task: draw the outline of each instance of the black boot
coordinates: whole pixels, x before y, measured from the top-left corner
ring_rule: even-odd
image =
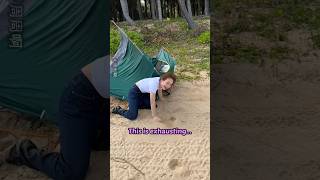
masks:
[[[123,110],[120,106],[118,106],[112,109],[112,113],[116,114],[120,114]]]
[[[23,140],[20,140],[11,148],[7,158],[6,161],[9,163],[17,165],[26,165],[30,167],[32,167],[31,163],[28,160],[28,158],[32,158],[35,155],[39,153],[40,153],[40,151],[34,143],[30,140],[26,139],[21,139]]]

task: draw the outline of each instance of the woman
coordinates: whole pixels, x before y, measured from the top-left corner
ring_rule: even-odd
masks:
[[[176,81],[176,77],[175,75],[170,73],[165,73],[167,74],[164,74],[160,77],[146,78],[139,81],[133,86],[129,92],[128,97],[129,109],[127,110],[122,109],[120,106],[115,107],[112,111],[112,113],[118,114],[130,120],[134,120],[137,118],[138,114],[138,109],[151,109],[152,116],[154,121],[160,121],[160,119],[157,114],[156,109],[157,105],[156,104],[157,95],[158,93],[160,99],[162,99],[162,91],[164,91],[168,90],[173,86]]]
[[[108,55],[96,60],[92,63],[86,66],[76,75],[72,79],[65,88],[60,100],[59,109],[59,115],[58,126],[60,134],[60,152],[43,153],[31,140],[21,140],[12,147],[8,153],[6,161],[18,165],[26,165],[32,168],[42,171],[52,178],[60,180],[79,180],[84,179],[89,165],[91,149],[109,151],[109,131],[108,127],[109,117],[109,89],[107,86],[109,83],[109,79],[107,71],[109,64]]]

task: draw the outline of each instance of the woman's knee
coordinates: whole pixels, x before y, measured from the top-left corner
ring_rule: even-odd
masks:
[[[138,115],[138,113],[131,113],[127,115],[127,118],[130,120],[136,120]]]

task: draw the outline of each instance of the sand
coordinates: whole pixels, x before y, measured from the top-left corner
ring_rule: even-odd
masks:
[[[58,136],[59,136],[57,127],[54,125],[49,123],[45,123],[37,120],[32,120],[28,117],[23,116],[14,112],[6,110],[0,110],[0,139],[5,138],[11,134],[7,132],[10,131],[20,138],[25,138],[32,139],[38,147],[48,148],[54,151],[59,151],[59,147]],[[17,166],[6,163],[1,165],[0,166],[0,179],[3,180],[48,180],[51,179],[44,174],[38,171],[32,169],[25,166]],[[92,151],[90,165],[87,176],[86,180],[102,180],[106,179],[108,170],[107,163],[106,165],[108,153],[107,152],[99,151]]]
[[[319,59],[320,51],[312,49],[307,57],[301,57],[300,61],[284,61],[275,66],[260,66],[249,64],[227,64],[215,66],[216,75],[215,88],[212,94],[214,100],[212,104],[213,109],[212,128],[214,136],[212,145],[214,150],[213,157],[213,178],[221,180],[270,180],[274,179],[281,180],[293,180],[320,179],[320,133],[320,95],[320,64]]]
[[[111,179],[124,180],[145,180],[192,179],[210,179],[210,95],[209,80],[194,83],[186,82],[178,83],[171,95],[165,98],[165,102],[159,105],[159,111],[162,122],[154,122],[151,117],[151,110],[140,110],[138,119],[134,121],[130,121],[118,115],[111,114],[111,136],[110,163],[111,167],[110,172]],[[179,134],[171,135],[149,134],[129,134],[128,128],[148,128],[146,129],[160,128],[164,129],[173,128],[187,129],[193,133],[184,136]],[[111,99],[111,107],[121,104],[124,108],[127,104],[115,99]]]
[[[167,115],[162,116],[162,122],[154,122],[149,118],[151,117],[150,110],[141,110],[137,121],[129,121],[117,115],[111,115],[111,131],[110,172],[111,179],[115,179],[119,180],[124,179],[128,180],[149,179],[209,179],[210,164],[209,141],[209,112],[210,108],[209,93],[209,80],[194,83],[180,82],[171,95],[166,100],[167,102],[164,107],[159,104],[159,110]],[[5,130],[11,131],[21,138],[30,138],[36,143],[38,147],[49,147],[55,151],[59,151],[58,138],[58,131],[57,127],[49,123],[42,123],[39,121],[35,121],[11,111],[4,110],[0,112],[0,120],[1,138],[6,136]],[[45,174],[27,167],[11,165],[6,163],[0,166],[0,179],[7,180],[26,180],[30,179],[41,180],[46,180],[50,179]],[[88,173],[87,180],[92,180],[107,179],[108,173],[108,168],[106,164],[107,152],[93,152]],[[153,128],[174,128],[187,129],[193,133],[189,135],[138,135],[128,134],[128,127]],[[112,100],[112,105],[121,104],[125,107],[126,103]]]

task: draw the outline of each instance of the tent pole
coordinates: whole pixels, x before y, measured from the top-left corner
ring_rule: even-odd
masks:
[[[141,54],[144,54],[140,48],[128,37],[124,30],[121,29],[123,28],[120,28],[112,19],[111,21],[119,30],[120,31],[124,34],[125,34],[129,41],[133,43],[136,48],[138,49]]]
[[[126,34],[116,23],[112,20],[110,21],[121,31],[125,34]]]

